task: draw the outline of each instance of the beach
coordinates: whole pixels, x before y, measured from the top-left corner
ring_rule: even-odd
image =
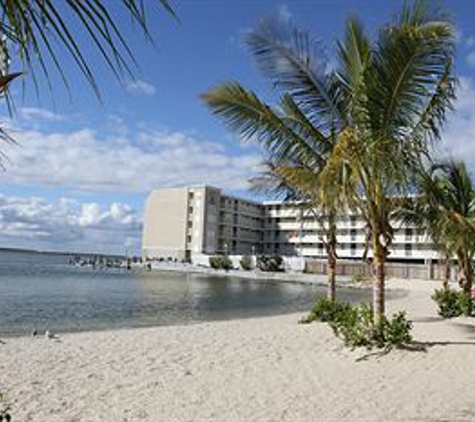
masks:
[[[388,287],[406,290],[408,294],[388,302],[388,313],[405,308],[414,322],[413,338],[424,347],[424,351],[396,350],[386,354],[346,349],[326,325],[318,323],[303,325],[296,323],[304,314],[295,314],[174,326],[65,334],[56,339],[37,337],[7,338],[0,346],[0,388],[10,406],[15,421],[261,421],[475,421],[475,395],[473,388],[475,373],[475,324],[473,319],[461,318],[445,321],[438,317],[429,295],[440,283],[417,280],[391,280]]]

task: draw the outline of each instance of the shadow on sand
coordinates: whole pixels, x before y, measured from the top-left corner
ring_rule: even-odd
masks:
[[[475,347],[475,326],[474,324],[459,322],[450,322],[451,325],[464,332],[464,334],[468,335],[471,340],[463,341],[414,341],[407,345],[397,348],[400,350],[415,352],[420,352],[427,353],[431,347],[462,346],[471,346]],[[389,353],[392,349],[388,348],[389,349],[384,349],[370,352],[356,359],[356,362],[366,361],[371,358],[376,358],[384,356]],[[443,320],[439,317],[426,317],[424,318],[418,318],[413,320],[413,322],[425,323],[436,322]]]

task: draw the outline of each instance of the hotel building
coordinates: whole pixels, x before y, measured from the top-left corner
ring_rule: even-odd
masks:
[[[154,190],[146,200],[144,218],[142,245],[142,256],[149,258],[169,258],[190,260],[195,255],[224,253],[233,255],[254,254],[275,254],[325,259],[325,236],[321,221],[317,218],[316,211],[297,203],[269,202],[260,203],[224,194],[220,189],[208,186]],[[394,223],[395,234],[388,259],[394,261],[422,262],[439,258],[437,252],[433,250],[430,240],[413,228]],[[338,257],[344,259],[361,259],[364,253],[365,235],[365,223],[359,215],[352,213],[338,215],[337,223]]]

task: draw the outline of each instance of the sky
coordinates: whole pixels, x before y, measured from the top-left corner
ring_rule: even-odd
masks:
[[[91,59],[102,94],[100,102],[65,53],[61,55],[70,84],[70,91],[66,90],[58,75],[52,71],[52,92],[40,78],[40,96],[36,94],[28,74],[23,77],[25,86],[12,88],[17,110],[12,118],[3,110],[2,122],[12,129],[17,145],[2,145],[0,151],[7,157],[0,175],[0,247],[16,247],[48,250],[111,253],[139,253],[144,200],[151,189],[198,184],[210,184],[239,195],[249,196],[247,180],[257,174],[263,155],[257,146],[240,143],[202,103],[199,96],[211,87],[228,80],[236,80],[267,98],[273,98],[269,84],[256,70],[243,42],[243,35],[256,26],[261,18],[274,15],[291,20],[300,27],[310,29],[323,41],[331,61],[337,39],[342,35],[345,19],[352,14],[357,15],[371,34],[400,9],[402,1],[360,0],[171,0],[179,22],[159,9],[149,10],[149,25],[155,43],[149,43],[118,9],[111,11],[122,26],[139,65],[135,80],[116,81],[86,41],[82,46]],[[457,29],[457,71],[460,81],[455,109],[450,115],[438,150],[441,155],[464,159],[475,175],[475,30],[472,24],[475,18],[475,3],[471,0],[447,0],[441,3],[452,16]]]

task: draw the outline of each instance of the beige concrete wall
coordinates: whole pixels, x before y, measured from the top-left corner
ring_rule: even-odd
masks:
[[[152,192],[148,197],[145,204],[143,234],[142,240],[143,250],[143,255],[150,258],[156,257],[184,259],[187,247],[188,204],[188,188],[179,188],[177,189],[158,190]]]

